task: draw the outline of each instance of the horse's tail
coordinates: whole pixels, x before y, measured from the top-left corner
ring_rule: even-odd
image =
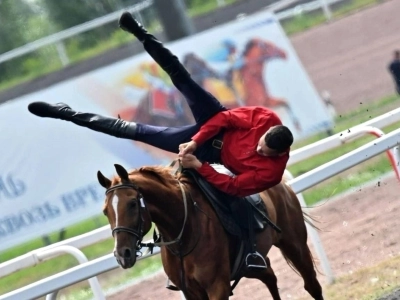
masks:
[[[308,213],[303,210],[302,209],[303,217],[304,221],[316,230],[319,231],[321,231],[322,230],[313,223],[315,222],[319,222],[316,218],[312,216]]]
[[[320,275],[324,275],[322,271],[320,271],[316,262],[316,260],[313,255],[309,247],[307,247],[304,249],[306,252],[302,254],[308,256],[309,256],[314,268]],[[285,253],[281,248],[280,251],[282,255],[286,262],[293,271],[301,277],[302,277],[295,265],[292,261]]]
[[[315,269],[319,274],[324,275],[319,269],[316,260],[307,244],[308,243],[305,243],[306,247],[301,247],[301,251],[305,251],[301,254],[309,257],[309,258],[312,262],[313,265]],[[315,229],[319,231],[321,230],[312,222],[319,222],[315,219],[316,218],[311,216],[307,213],[303,211],[302,210],[303,218],[304,222],[308,224]],[[280,250],[282,254],[282,255],[289,266],[294,272],[300,276],[301,276],[295,265],[292,261],[285,253],[281,248]]]
[[[317,263],[316,265],[316,260],[307,244],[307,240],[305,243],[305,247],[301,247],[301,255],[306,256],[308,256],[312,263],[315,269],[319,274],[323,275],[321,271],[318,268]],[[316,218],[312,216],[308,213],[302,209],[301,210],[304,223],[306,223],[316,230],[321,231],[321,229],[317,227],[314,223],[315,222],[319,222]],[[294,272],[301,276],[295,266],[295,265],[290,258],[284,253],[286,252],[281,249],[280,250],[281,252],[288,265],[289,265]],[[287,183],[287,182],[290,178],[291,177],[286,175],[288,174],[284,174],[283,178],[283,182],[288,188],[289,193],[298,201],[298,197]],[[288,200],[288,204],[293,207],[294,207],[294,203]]]
[[[311,216],[310,214],[306,212],[302,209],[302,211],[304,222],[308,223],[310,226],[319,231],[321,230],[312,222],[319,222],[316,218]],[[297,196],[292,189],[290,185],[287,184],[288,181],[293,178],[291,174],[285,171],[282,177],[282,183],[286,184],[285,185],[295,197],[297,200],[298,201],[299,201]],[[288,204],[292,206],[293,208],[293,203],[289,201]]]

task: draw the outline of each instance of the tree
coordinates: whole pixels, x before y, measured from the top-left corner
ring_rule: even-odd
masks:
[[[195,29],[191,20],[188,16],[186,10],[185,4],[183,0],[173,0],[169,1],[161,0],[154,0],[154,4],[159,16],[161,22],[164,28],[167,38],[171,41],[176,40],[195,33]]]
[[[70,0],[66,1],[52,0],[38,0],[48,16],[49,20],[58,31],[64,30],[97,18],[112,12],[116,9],[113,4],[114,0]],[[116,30],[115,24],[109,24],[80,35],[69,40],[66,43],[72,42],[74,49],[78,48],[82,49],[89,48],[107,38]]]
[[[25,17],[33,14],[30,6],[26,2],[22,0],[2,0],[0,3],[0,18],[1,22],[0,39],[0,53],[2,53],[23,45],[25,42],[23,31],[27,29],[24,25]]]
[[[32,15],[32,7],[23,0],[2,0],[0,3],[0,18],[1,22],[0,39],[0,54],[21,46],[26,44],[25,31],[30,29],[26,25],[26,16]],[[12,62],[7,62],[1,63],[0,81],[13,76],[23,71],[17,66],[20,66],[24,58],[21,58]]]

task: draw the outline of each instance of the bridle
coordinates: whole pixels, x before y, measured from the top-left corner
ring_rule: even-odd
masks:
[[[128,227],[122,226],[117,226],[111,230],[113,238],[115,234],[119,232],[126,232],[131,234],[137,237],[138,241],[137,245],[138,245],[142,242],[143,236],[143,221],[140,206],[139,209],[139,221],[138,228],[136,229],[132,229]],[[139,203],[139,201],[142,197],[141,192],[140,194],[139,189],[135,184],[131,183],[122,183],[111,187],[106,190],[105,194],[107,195],[112,192],[119,189],[125,188],[129,188],[134,189],[137,193],[137,197],[133,198],[132,200],[138,203]]]
[[[182,227],[180,232],[174,240],[166,242],[163,241],[155,242],[161,239],[159,235],[158,239],[154,230],[154,235],[153,242],[147,243],[142,243],[143,237],[143,223],[144,223],[141,212],[142,207],[139,205],[139,223],[136,229],[132,229],[128,227],[122,226],[117,226],[111,230],[113,236],[119,232],[124,232],[134,235],[138,240],[136,246],[136,256],[142,256],[142,252],[140,251],[142,247],[147,247],[152,254],[155,246],[166,246],[178,243],[179,247],[178,254],[170,250],[173,254],[178,256],[180,260],[181,278],[182,287],[181,289],[185,294],[186,292],[185,271],[183,263],[183,257],[193,251],[197,245],[200,235],[198,235],[198,239],[191,249],[187,252],[183,254],[180,248],[182,236],[184,231],[187,220],[188,215],[188,211],[187,196],[184,188],[182,183],[177,179],[181,192],[184,206],[184,219]],[[116,190],[124,188],[129,188],[134,189],[137,193],[137,197],[132,200],[136,201],[137,203],[141,202],[145,208],[146,207],[144,198],[140,192],[138,186],[131,182],[126,183],[122,183],[111,187],[106,190],[106,195]],[[193,206],[197,207],[196,202]]]
[[[136,229],[134,229],[124,226],[117,226],[112,229],[112,237],[119,232],[125,232],[131,234],[137,238],[136,252],[140,254],[135,256],[141,256],[141,254],[140,249],[144,246],[149,248],[152,253],[154,246],[165,246],[177,243],[180,243],[187,220],[188,211],[187,206],[187,197],[182,183],[178,179],[179,186],[181,190],[184,205],[184,209],[185,213],[182,228],[177,238],[171,241],[167,242],[142,243],[143,237],[143,220],[141,211],[141,207],[139,205],[139,223]],[[137,193],[137,198],[131,199],[139,204],[139,202],[143,201],[143,205],[145,200],[139,190],[139,187],[132,183],[122,183],[111,187],[106,190],[105,194],[107,195],[112,192],[119,189],[126,188],[134,189]]]

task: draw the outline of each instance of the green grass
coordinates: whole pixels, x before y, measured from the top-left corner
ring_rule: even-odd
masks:
[[[107,291],[115,290],[116,287],[120,287],[132,282],[132,280],[138,279],[153,274],[161,269],[162,265],[160,255],[154,255],[154,256],[138,261],[133,268],[125,270],[120,269],[106,273],[106,278],[99,278],[103,293],[107,293]],[[63,290],[59,292],[59,297],[66,300],[84,300],[93,299],[93,294],[91,289],[87,281],[82,283],[68,288]]]
[[[218,4],[216,0],[212,1],[209,1],[198,6],[196,6],[190,9],[188,9],[188,14],[191,18],[192,17],[203,15],[215,10],[215,9],[219,8]],[[238,1],[239,0],[225,0],[225,4],[228,5]]]
[[[302,193],[304,197],[306,204],[310,206],[324,199],[329,199],[329,198],[340,194],[344,192],[357,187],[364,183],[386,174],[392,170],[392,168],[385,154],[380,154],[374,162],[364,163],[362,167],[358,166],[359,170],[350,169],[351,173],[346,175],[344,174],[337,175],[307,190]]]
[[[291,19],[281,21],[282,26],[285,31],[289,36],[306,30],[324,23],[327,21],[322,11],[316,11],[308,13],[300,14]],[[333,10],[331,7],[333,18],[337,18],[342,17],[359,10],[372,5],[376,4],[380,2],[379,0],[352,0]]]
[[[366,300],[375,300],[387,295],[397,289],[400,284],[399,276],[398,276],[400,269],[400,257],[398,256],[384,261],[376,265],[358,270],[350,275],[345,275],[337,278],[334,284],[324,287],[324,292],[326,299],[333,300],[353,299]],[[300,300],[310,299],[309,297],[303,298]]]

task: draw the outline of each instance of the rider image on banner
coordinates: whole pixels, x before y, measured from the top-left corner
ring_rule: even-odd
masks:
[[[0,215],[0,250],[66,227],[101,213],[104,196],[96,183],[96,173],[101,168],[108,177],[114,175],[113,164],[120,164],[131,168],[159,164],[167,165],[175,155],[135,141],[120,139],[56,120],[43,120],[32,115],[27,109],[29,103],[40,101],[51,103],[64,102],[80,111],[121,118],[125,120],[160,126],[183,126],[194,122],[188,106],[182,95],[172,84],[168,76],[152,59],[147,53],[142,53],[107,66],[67,80],[0,105],[0,116],[2,155],[0,159],[0,203],[2,207]],[[262,12],[202,32],[165,45],[178,56],[195,81],[216,97],[227,109],[242,106],[264,106],[273,109],[291,130],[296,141],[333,126],[332,117],[318,94],[275,16],[269,12]]]
[[[240,20],[236,20],[165,45],[177,56],[196,82],[212,94],[227,108],[242,106],[264,106],[274,110],[293,133],[295,141],[320,131],[325,131],[333,126],[332,117],[313,85],[274,14],[263,12]],[[183,126],[194,122],[187,104],[183,97],[173,85],[166,73],[155,63],[147,53],[143,53],[89,74],[76,81],[80,92],[113,115],[137,122],[161,126]],[[153,155],[166,155],[163,151],[147,147]],[[132,142],[138,146],[143,147],[142,143]]]

